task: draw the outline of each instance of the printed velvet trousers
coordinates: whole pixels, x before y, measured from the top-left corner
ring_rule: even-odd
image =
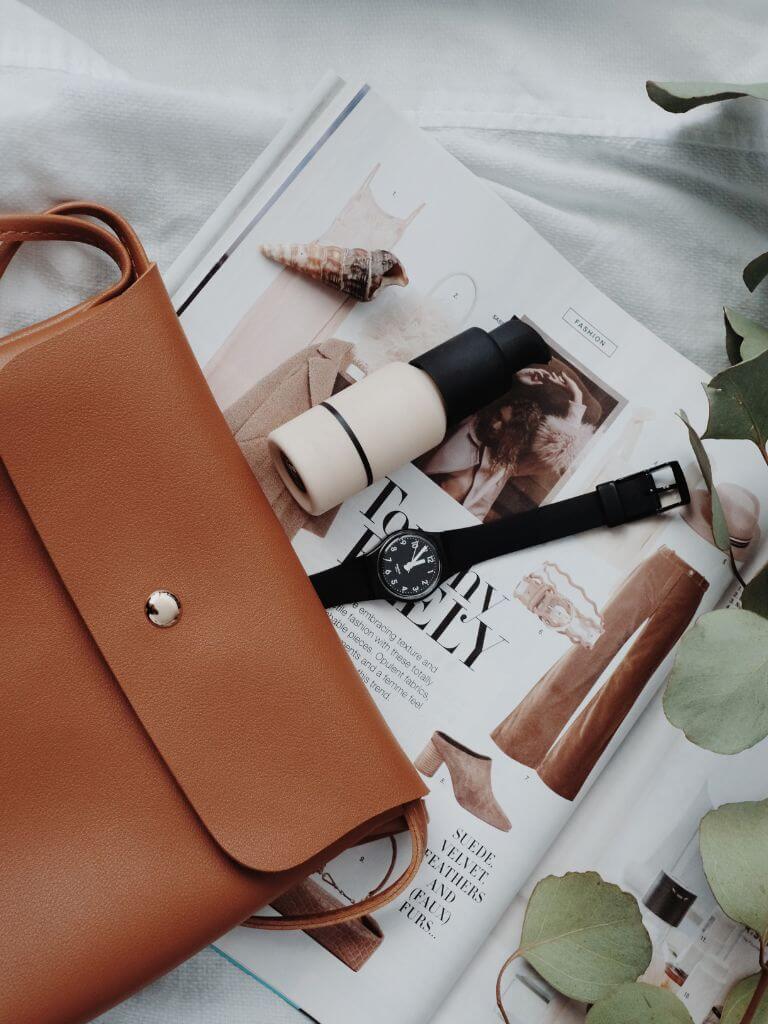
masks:
[[[520,703],[495,729],[491,737],[503,752],[516,761],[535,769],[547,786],[566,799],[573,800],[654,673],[690,623],[709,583],[670,549],[662,546],[634,569],[613,594],[602,611],[606,629],[591,649],[575,645],[545,674]],[[633,643],[602,686],[566,729],[575,712],[627,641],[634,637]]]

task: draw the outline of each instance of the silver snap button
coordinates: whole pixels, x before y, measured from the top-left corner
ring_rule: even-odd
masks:
[[[157,590],[150,595],[145,606],[146,615],[152,624],[160,628],[166,628],[174,625],[179,619],[181,612],[181,604],[178,598],[170,592],[165,590]]]

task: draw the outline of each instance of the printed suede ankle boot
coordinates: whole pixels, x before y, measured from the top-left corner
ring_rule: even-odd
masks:
[[[499,830],[509,831],[512,825],[493,795],[491,780],[492,758],[473,751],[440,731],[436,731],[424,749],[414,762],[416,769],[424,775],[432,777],[444,762],[449,772],[456,801],[469,813]]]

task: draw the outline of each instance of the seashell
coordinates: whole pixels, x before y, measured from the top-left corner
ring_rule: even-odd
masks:
[[[370,301],[380,288],[391,285],[406,286],[409,280],[401,262],[390,251],[359,248],[348,248],[312,242],[308,244],[261,245],[261,251],[266,257],[287,267],[321,282],[360,301]]]

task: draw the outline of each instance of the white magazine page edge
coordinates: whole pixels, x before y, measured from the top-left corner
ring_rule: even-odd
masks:
[[[313,91],[294,113],[225,197],[164,274],[165,285],[175,304],[187,297],[181,290],[185,284],[190,285],[192,272],[217,243],[263,186],[273,171],[279,166],[296,143],[312,125],[318,122],[327,107],[349,83],[332,71],[328,71]]]

